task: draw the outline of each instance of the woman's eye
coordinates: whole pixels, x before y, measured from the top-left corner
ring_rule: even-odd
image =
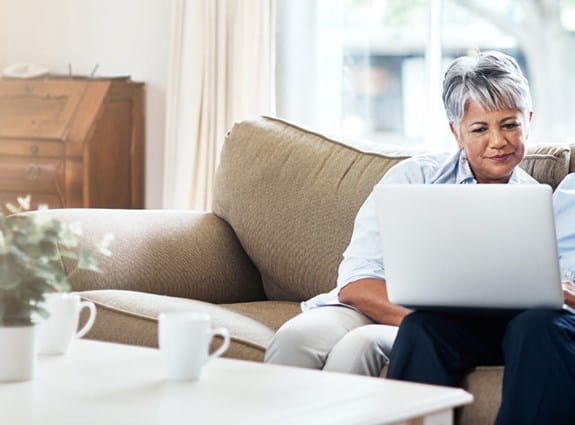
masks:
[[[517,123],[506,123],[508,124],[504,124],[503,127],[504,129],[508,129],[508,130],[517,128],[520,125]]]
[[[472,131],[472,133],[480,134],[486,131],[488,129],[485,127],[477,127],[479,128],[474,128]]]

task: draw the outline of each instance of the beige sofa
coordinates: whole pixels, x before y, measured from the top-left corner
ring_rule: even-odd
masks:
[[[350,237],[356,212],[377,181],[394,165],[410,154],[401,152],[375,153],[363,152],[323,136],[273,118],[261,118],[236,124],[225,141],[216,180],[213,212],[142,210],[60,210],[56,212],[63,219],[82,222],[88,240],[112,231],[117,236],[113,246],[114,256],[102,262],[103,274],[79,273],[74,280],[74,289],[98,305],[98,317],[89,338],[156,347],[158,314],[163,311],[193,310],[211,313],[215,326],[226,326],[234,339],[226,355],[236,358],[262,361],[265,349],[274,332],[283,322],[299,313],[299,302],[335,286],[338,263]],[[500,400],[501,368],[481,367],[469,375],[464,385],[477,397],[475,403],[464,409],[461,422],[467,424],[491,424]],[[555,186],[569,172],[575,169],[575,145],[566,144],[532,148],[521,165],[540,181]]]

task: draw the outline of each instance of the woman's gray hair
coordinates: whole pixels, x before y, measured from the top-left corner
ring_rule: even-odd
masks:
[[[470,100],[477,102],[484,108],[490,111],[508,109],[521,111],[525,113],[532,111],[532,103],[530,91],[527,80],[521,71],[515,59],[505,54],[496,51],[480,52],[475,56],[466,56],[455,59],[446,71],[443,83],[443,102],[449,122],[457,125],[463,117]]]

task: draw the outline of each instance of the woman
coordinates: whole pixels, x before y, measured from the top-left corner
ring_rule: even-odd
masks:
[[[388,301],[376,211],[372,192],[357,214],[351,240],[340,265],[337,286],[334,290],[302,303],[303,313],[284,324],[277,332],[266,352],[266,362],[378,376],[391,353],[389,374],[392,378],[451,385],[457,385],[462,377],[477,364],[508,364],[508,359],[499,355],[509,317],[498,317],[489,320],[436,314],[442,319],[435,325],[434,314],[413,313]],[[528,84],[514,59],[499,52],[485,52],[473,57],[462,57],[455,60],[446,71],[443,87],[443,100],[450,127],[460,149],[453,155],[436,154],[413,157],[394,166],[379,183],[472,184],[498,183],[532,184],[537,182],[517,166],[524,156],[532,110],[531,98]],[[451,323],[462,324],[458,331],[469,336],[467,346],[451,348],[452,336],[449,332]],[[454,371],[450,370],[454,360],[446,353],[468,347]],[[509,397],[504,395],[503,411],[513,411],[514,401],[508,409],[505,404]],[[501,423],[529,423],[513,419],[501,419]],[[514,393],[514,388],[504,384],[504,394]],[[428,338],[420,338],[418,332],[428,332]],[[506,367],[506,383],[509,370],[523,369]],[[490,332],[493,328],[499,329],[495,336]],[[434,350],[444,342],[440,353]],[[486,358],[475,355],[486,351]],[[436,363],[427,362],[430,356]],[[400,330],[394,343],[398,325]],[[481,338],[475,334],[487,335]]]

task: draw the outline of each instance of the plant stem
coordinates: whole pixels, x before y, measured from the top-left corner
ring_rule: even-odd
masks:
[[[76,265],[74,268],[67,276],[68,283],[70,283],[70,281],[74,274],[78,272],[79,268],[77,264]]]

